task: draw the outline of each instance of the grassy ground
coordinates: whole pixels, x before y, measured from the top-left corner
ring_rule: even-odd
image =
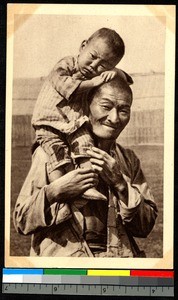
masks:
[[[163,146],[145,146],[135,146],[131,147],[135,152],[140,159],[142,164],[142,168],[149,184],[152,189],[158,207],[159,213],[155,226],[153,230],[149,236],[145,239],[137,239],[140,248],[144,249],[148,257],[162,257],[163,249]],[[12,170],[11,203],[11,211],[13,211],[16,199],[17,199],[20,189],[27,174],[31,163],[31,154],[29,148],[21,147],[15,147],[12,152]],[[12,213],[11,216],[11,250],[10,252],[12,256],[24,256],[29,255],[30,243],[30,236],[23,236],[17,233],[14,228],[12,220]]]

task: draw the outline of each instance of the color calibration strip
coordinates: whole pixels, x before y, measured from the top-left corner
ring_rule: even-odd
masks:
[[[95,295],[116,296],[145,296],[174,297],[174,271],[170,270],[120,270],[72,269],[11,269],[5,268],[3,271],[3,277],[2,292],[8,294],[25,294],[72,295]]]
[[[169,286],[173,286],[174,282],[174,271],[170,270],[111,270],[73,269],[13,269],[3,268],[3,283],[34,283],[71,284],[101,284],[124,285],[140,285]]]

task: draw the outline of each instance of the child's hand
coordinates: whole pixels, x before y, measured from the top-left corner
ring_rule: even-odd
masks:
[[[110,71],[106,71],[102,72],[100,76],[104,79],[104,82],[109,82],[110,81],[117,76],[117,71],[115,70],[108,70]]]
[[[104,78],[101,76],[101,74],[98,76],[94,77],[90,80],[93,86],[94,87],[98,86],[105,82]]]
[[[75,73],[71,76],[75,79],[78,80],[86,80],[86,77],[79,71]]]

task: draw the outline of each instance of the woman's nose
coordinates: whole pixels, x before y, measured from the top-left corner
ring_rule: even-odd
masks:
[[[119,122],[119,118],[118,113],[116,108],[114,108],[109,112],[108,116],[108,120],[109,118],[110,122],[114,123],[118,123]]]

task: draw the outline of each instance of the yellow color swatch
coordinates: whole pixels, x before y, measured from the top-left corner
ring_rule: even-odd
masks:
[[[87,273],[88,276],[130,276],[130,270],[88,270]]]

